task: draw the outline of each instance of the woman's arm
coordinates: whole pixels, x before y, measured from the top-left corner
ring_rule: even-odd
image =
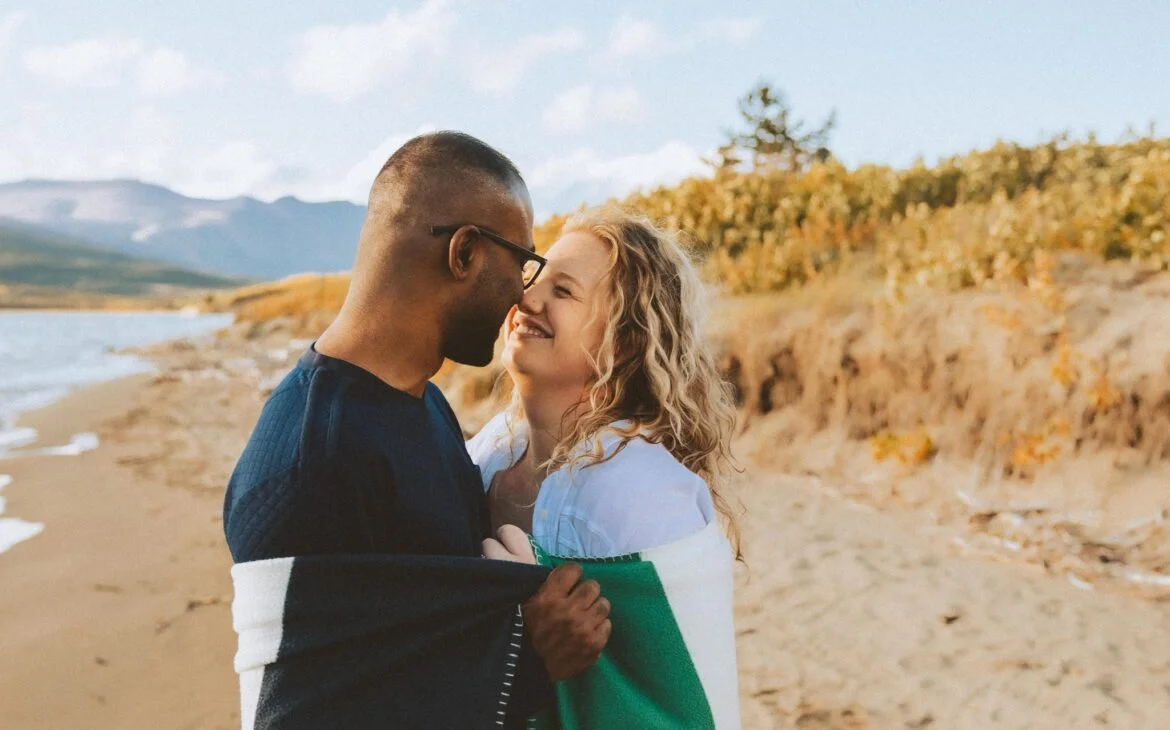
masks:
[[[565,514],[579,542],[583,557],[609,557],[628,554],[669,544],[699,532],[715,518],[715,512],[709,490],[704,480],[678,463],[663,447],[643,442],[633,442],[610,462],[581,470],[578,497]]]

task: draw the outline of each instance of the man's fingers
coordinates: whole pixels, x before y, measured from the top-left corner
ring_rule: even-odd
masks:
[[[570,599],[576,608],[581,609],[590,609],[601,594],[600,586],[595,580],[584,580],[577,584],[570,593]]]
[[[541,593],[547,593],[558,598],[567,596],[580,579],[582,575],[582,568],[577,563],[565,563],[556,567],[551,573],[540,590]]]
[[[606,619],[598,630],[598,637],[600,644],[599,654],[606,644],[607,644],[612,633],[612,620]]]
[[[592,626],[595,627],[599,626],[603,623],[608,621],[611,609],[611,605],[608,599],[604,597],[599,597],[589,610],[588,616]]]
[[[527,534],[520,527],[508,524],[500,527],[497,532],[498,541],[514,556],[521,561],[536,564],[536,558]]]

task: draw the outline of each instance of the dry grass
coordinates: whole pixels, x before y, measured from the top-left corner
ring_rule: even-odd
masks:
[[[925,507],[941,519],[967,520],[977,536],[1042,563],[1089,580],[1103,571],[1114,577],[1136,569],[1148,584],[1170,587],[1170,403],[1170,274],[1170,139],[1134,138],[1116,146],[1062,139],[1031,148],[1008,144],[904,171],[869,165],[851,170],[832,160],[796,175],[777,171],[698,178],[627,199],[624,203],[684,233],[725,298],[716,305],[708,330],[741,405],[740,455],[749,466],[815,474],[864,499]],[[343,301],[348,277],[307,275],[214,298],[213,307],[234,310],[251,335],[278,327],[309,337],[323,329]],[[437,378],[469,431],[477,430],[507,398],[499,366],[480,370],[447,365]],[[557,216],[535,231],[539,249],[550,246],[564,220]]]
[[[1074,454],[1097,448],[1123,447],[1140,451],[1148,461],[1170,458],[1170,302],[1165,298],[1166,276],[1145,280],[1137,267],[1116,265],[1093,270],[1091,277],[1075,283],[990,291],[919,294],[894,307],[856,295],[851,309],[842,300],[833,305],[809,307],[795,297],[744,300],[727,307],[738,314],[716,325],[716,335],[748,420],[782,410],[799,415],[804,434],[838,425],[855,440],[878,439],[882,455],[899,451],[891,444],[922,428],[929,428],[933,445],[943,452],[985,459],[1010,476],[1020,467],[1048,462],[1063,448]],[[1070,257],[1065,275],[1085,276],[1081,260]],[[1057,289],[1067,303],[1054,312],[1049,291]]]
[[[239,321],[250,322],[261,322],[284,316],[297,317],[322,313],[336,313],[340,308],[348,289],[350,278],[348,274],[301,274],[278,281],[250,286],[224,293],[210,296],[205,300],[207,305],[213,309],[234,311]]]
[[[1170,265],[1170,140],[1137,136],[1109,146],[1092,139],[1076,142],[1063,137],[1032,147],[1000,142],[989,149],[947,159],[930,168],[920,164],[900,170],[873,164],[851,169],[834,160],[817,164],[800,173],[765,169],[744,173],[725,171],[710,178],[692,178],[675,185],[629,196],[621,203],[683,233],[704,260],[708,276],[733,293],[778,291],[834,277],[853,266],[855,258],[869,256],[887,276],[893,290],[907,284],[949,290],[1043,279],[1044,256],[1072,249],[1101,258],[1130,260],[1158,271]],[[537,240],[544,246],[553,241],[564,219],[555,217],[537,229]]]

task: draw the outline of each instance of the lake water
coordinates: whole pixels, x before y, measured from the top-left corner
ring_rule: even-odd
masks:
[[[115,353],[118,349],[143,346],[169,340],[206,334],[230,324],[232,315],[188,315],[179,313],[49,312],[0,312],[0,493],[12,480],[3,471],[4,460],[31,454],[74,455],[98,447],[96,434],[79,432],[65,444],[40,444],[35,429],[16,427],[17,416],[59,399],[77,387],[151,370],[151,363],[143,358]],[[0,495],[0,552],[41,532],[43,525],[4,515],[4,500]]]

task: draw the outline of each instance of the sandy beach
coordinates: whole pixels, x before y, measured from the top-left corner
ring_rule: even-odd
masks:
[[[885,509],[850,498],[813,478],[773,474],[750,468],[739,486],[747,563],[738,574],[737,621],[745,728],[1125,728],[1164,728],[1170,715],[1170,605],[1114,590],[1085,590],[1026,561],[994,561],[956,547],[957,529],[909,510]],[[229,728],[238,726],[230,609],[229,558],[221,536],[222,489],[263,402],[265,388],[289,366],[299,344],[267,338],[249,343],[224,338],[205,347],[169,346],[154,353],[161,372],[93,386],[21,420],[41,431],[43,444],[65,443],[76,431],[95,431],[101,447],[78,456],[16,458],[2,462],[15,481],[5,490],[10,514],[47,524],[43,533],[0,555],[0,698],[5,728]]]
[[[0,656],[0,700],[7,728],[238,728],[236,681],[231,665],[234,646],[230,617],[230,561],[221,531],[222,488],[261,401],[247,386],[221,382],[178,384],[144,375],[87,388],[21,421],[40,430],[43,444],[65,442],[73,432],[95,430],[102,442],[98,450],[71,457],[29,457],[4,461],[3,470],[15,479],[6,492],[9,513],[47,524],[44,533],[0,555]]]

